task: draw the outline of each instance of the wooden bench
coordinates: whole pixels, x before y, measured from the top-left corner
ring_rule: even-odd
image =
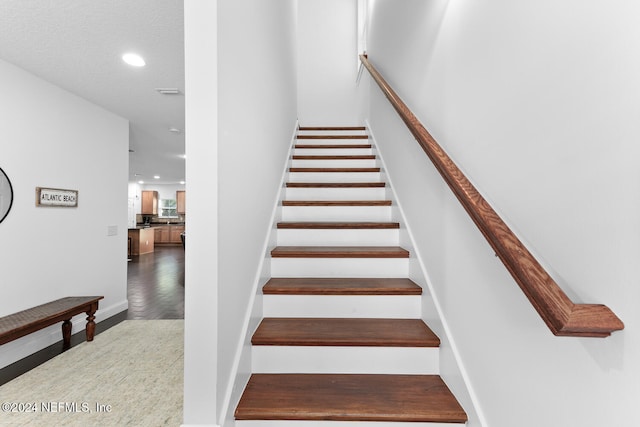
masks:
[[[83,313],[87,313],[86,336],[86,341],[92,341],[95,333],[95,313],[98,308],[98,302],[104,296],[81,296],[79,297],[66,297],[0,318],[0,345],[1,345],[62,321],[63,350],[69,349],[71,345],[71,317]]]

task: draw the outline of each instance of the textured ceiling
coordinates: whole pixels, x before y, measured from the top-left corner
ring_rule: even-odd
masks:
[[[183,0],[0,0],[0,58],[16,65],[44,79],[100,106],[130,121],[130,149],[135,150],[130,155],[130,182],[142,179],[147,182],[174,183],[183,180],[185,176],[184,158],[184,83],[183,8]],[[133,51],[143,56],[147,65],[142,68],[132,68],[121,60],[122,53]],[[181,95],[160,95],[155,89],[165,87],[179,88]],[[167,130],[174,126],[182,131],[178,135]],[[162,179],[154,180],[152,175],[159,175]]]

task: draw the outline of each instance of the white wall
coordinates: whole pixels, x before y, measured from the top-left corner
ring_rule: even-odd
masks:
[[[185,425],[216,425],[217,360],[218,344],[218,279],[217,275],[218,255],[217,145],[218,117],[217,90],[217,2],[208,0],[191,0],[184,3],[185,31],[185,102],[186,134],[185,147],[187,155],[186,166],[186,191],[190,194],[185,203],[189,214],[185,253],[185,336],[184,359],[184,394],[183,417]]]
[[[126,241],[127,229],[128,121],[39,79],[8,63],[0,60],[0,77],[3,83],[0,110],[3,123],[3,136],[0,142],[0,164],[11,180],[14,192],[14,202],[10,213],[0,226],[0,268],[2,291],[0,302],[0,317],[62,297],[81,295],[105,295],[96,316],[99,322],[126,309]],[[2,346],[0,354],[1,368],[61,339],[60,325],[56,325]],[[79,190],[78,208],[48,208],[35,206],[35,190],[37,186]],[[84,330],[85,316],[75,316],[73,333]],[[117,236],[107,236],[107,226],[117,226]]]
[[[262,0],[220,0],[218,13],[219,37],[218,51],[219,93],[218,173],[219,179],[219,287],[220,309],[218,370],[219,388],[218,403],[220,407],[234,380],[234,363],[244,339],[247,316],[251,309],[250,302],[256,291],[260,262],[265,256],[265,240],[271,227],[270,222],[278,195],[281,178],[296,121],[296,79],[295,56],[296,0],[277,0],[266,2]]]
[[[636,417],[633,402],[640,400],[640,338],[639,327],[640,227],[640,121],[640,60],[634,40],[640,39],[640,28],[636,24],[640,6],[632,1],[602,3],[596,0],[530,3],[501,0],[466,1],[372,0],[368,48],[371,60],[506,221],[550,269],[552,275],[575,302],[606,303],[626,324],[625,330],[605,339],[553,337],[413,140],[377,88],[372,85],[370,121],[415,235],[447,324],[480,405],[480,417],[469,424],[479,426],[483,413],[488,427],[571,426],[589,427],[630,425]]]
[[[357,0],[305,0],[298,3],[297,58],[298,82],[298,116],[301,126],[345,126],[362,125],[364,117],[358,96],[356,82],[358,62],[357,39]]]
[[[217,7],[209,1],[185,2],[187,69],[187,185],[188,233],[186,253],[185,419],[185,424],[214,424],[223,413],[236,373],[249,367],[236,365],[243,343],[246,324],[257,285],[258,268],[263,257],[272,214],[277,198],[281,176],[296,121],[296,85],[295,36],[296,2],[292,0],[218,0]]]

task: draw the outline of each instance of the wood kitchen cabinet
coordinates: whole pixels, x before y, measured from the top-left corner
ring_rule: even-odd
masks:
[[[142,191],[141,212],[142,215],[157,215],[158,211],[158,191]]]
[[[186,214],[186,191],[176,191],[177,211],[178,215],[182,215]]]
[[[185,226],[170,226],[170,242],[173,243],[181,244],[181,240],[180,235],[185,230]]]
[[[155,235],[151,228],[134,228],[128,230],[128,237],[130,240],[131,246],[129,255],[135,256],[144,254],[149,253],[154,251],[154,239]]]
[[[154,227],[155,233],[155,243],[161,245],[165,244],[168,245],[177,244],[181,244],[181,240],[180,235],[185,229],[185,225],[163,225]]]
[[[156,244],[160,244],[169,243],[169,226],[156,226],[158,227],[154,227],[154,235],[155,233],[154,239]]]

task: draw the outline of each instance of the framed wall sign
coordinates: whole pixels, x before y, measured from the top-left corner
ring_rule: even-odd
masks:
[[[77,207],[78,203],[78,190],[57,189],[53,188],[36,187],[36,207]]]

